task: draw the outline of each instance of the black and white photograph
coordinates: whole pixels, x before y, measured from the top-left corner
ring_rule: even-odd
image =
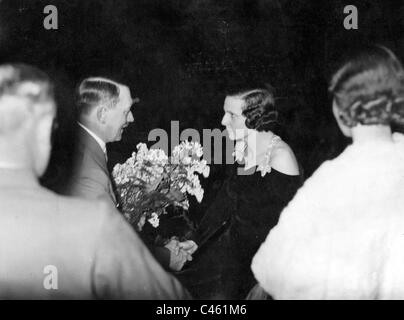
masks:
[[[248,315],[251,300],[404,300],[404,1],[394,0],[82,0],[0,0],[0,300],[179,300],[150,307],[150,314],[174,317]],[[189,300],[212,301],[194,308],[186,307]]]

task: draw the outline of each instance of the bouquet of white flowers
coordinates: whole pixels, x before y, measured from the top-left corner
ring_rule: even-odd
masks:
[[[124,163],[115,165],[112,175],[115,181],[119,201],[125,216],[131,224],[141,231],[147,220],[155,227],[159,227],[159,215],[166,213],[166,208],[171,205],[188,209],[189,205],[187,194],[194,195],[200,203],[203,197],[203,191],[197,174],[201,174],[206,178],[209,174],[209,167],[206,161],[201,159],[203,154],[201,145],[197,142],[184,141],[179,145],[175,147],[170,158],[160,149],[150,149],[143,143],[137,144],[137,152],[133,152],[131,157]]]

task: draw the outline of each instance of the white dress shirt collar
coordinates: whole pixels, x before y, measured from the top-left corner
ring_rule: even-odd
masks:
[[[92,131],[82,124],[83,123],[78,122],[79,126],[83,128],[89,135],[93,137],[100,146],[105,155],[107,154],[106,147],[106,143],[97,135]]]

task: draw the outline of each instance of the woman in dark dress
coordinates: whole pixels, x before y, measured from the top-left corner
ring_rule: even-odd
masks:
[[[193,261],[176,275],[197,299],[244,299],[255,283],[250,267],[251,260],[271,228],[276,225],[281,211],[293,197],[301,183],[298,165],[292,150],[275,132],[279,122],[272,92],[266,88],[234,92],[227,95],[224,105],[225,114],[221,123],[226,127],[230,138],[236,142],[235,151],[236,160],[244,162],[244,166],[233,166],[230,174],[223,184],[215,200],[206,212],[197,230],[191,237],[198,248],[193,257]]]

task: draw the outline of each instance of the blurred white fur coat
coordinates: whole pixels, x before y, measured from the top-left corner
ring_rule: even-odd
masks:
[[[350,146],[336,159],[323,163],[317,171],[306,182],[282,213],[278,225],[273,228],[252,261],[252,269],[260,285],[275,299],[404,299],[404,139],[402,135],[394,134],[394,143],[378,142],[374,141]]]

